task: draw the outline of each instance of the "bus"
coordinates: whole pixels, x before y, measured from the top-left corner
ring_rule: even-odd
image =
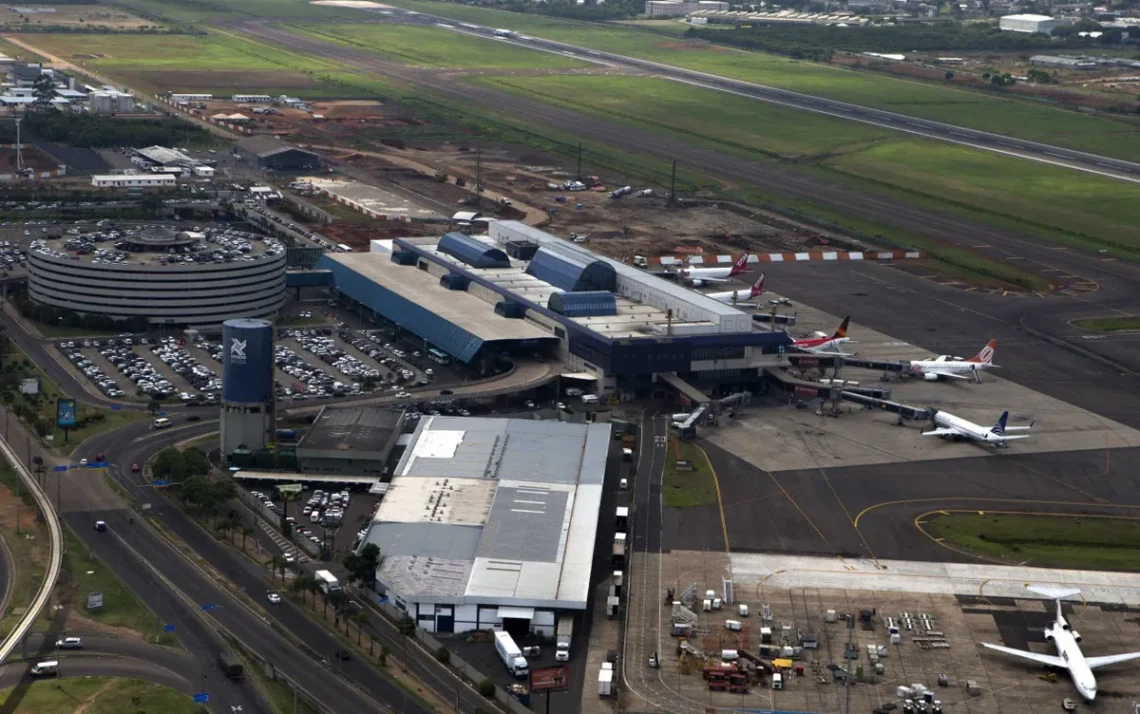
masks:
[[[444,352],[435,348],[428,348],[428,358],[432,361],[438,364],[443,365],[449,364],[451,360],[450,356]]]

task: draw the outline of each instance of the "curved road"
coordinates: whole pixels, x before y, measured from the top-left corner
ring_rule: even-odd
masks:
[[[165,668],[144,660],[112,657],[74,656],[59,655],[51,657],[60,661],[60,677],[114,677],[140,679],[190,695],[198,691],[187,677]],[[7,688],[34,681],[28,674],[30,664],[26,662],[19,662],[0,666],[0,687]]]

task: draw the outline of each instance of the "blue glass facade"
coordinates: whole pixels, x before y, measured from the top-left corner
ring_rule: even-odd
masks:
[[[601,260],[583,262],[574,257],[562,254],[547,246],[542,246],[527,267],[527,273],[563,290],[570,292],[599,291],[613,292],[616,287],[616,274],[612,266]]]
[[[286,287],[291,288],[328,286],[332,284],[333,278],[331,271],[325,270],[290,270],[286,272]]]
[[[510,266],[509,258],[504,251],[490,246],[485,243],[465,234],[454,232],[444,234],[437,246],[439,251],[475,268],[505,268]]]
[[[557,313],[571,318],[578,317],[609,316],[617,314],[617,306],[615,297],[612,292],[600,291],[587,291],[585,292],[572,292],[556,293],[549,298],[548,303],[549,309]]]

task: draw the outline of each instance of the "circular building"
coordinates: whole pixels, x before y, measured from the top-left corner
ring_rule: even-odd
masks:
[[[285,303],[286,258],[284,246],[275,239],[235,230],[212,228],[202,232],[179,231],[167,226],[152,225],[120,229],[103,228],[95,232],[32,241],[28,250],[29,296],[37,302],[82,313],[122,318],[146,317],[151,323],[185,325],[217,324],[232,318],[273,316]]]

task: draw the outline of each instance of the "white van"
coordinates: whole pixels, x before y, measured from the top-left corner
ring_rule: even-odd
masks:
[[[599,404],[599,396],[592,394],[585,394],[581,396],[581,402],[584,404]]]
[[[162,429],[170,427],[172,423],[170,419],[165,417],[161,417],[153,420],[152,424],[154,429]]]
[[[53,677],[59,675],[58,661],[42,661],[37,663],[30,668],[29,672],[32,677]]]
[[[321,512],[315,508],[310,514],[310,522],[315,524],[320,522]]]

